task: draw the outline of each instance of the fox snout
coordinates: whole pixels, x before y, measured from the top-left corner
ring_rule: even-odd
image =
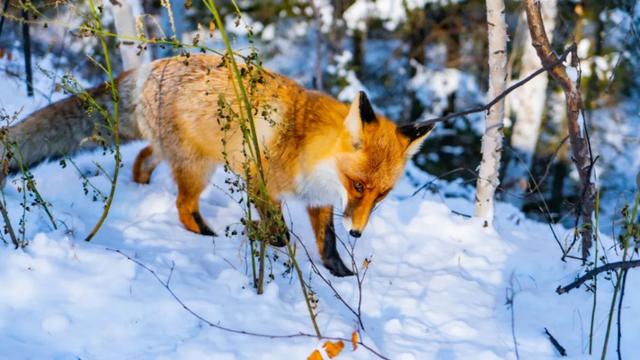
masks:
[[[375,204],[375,198],[369,199],[370,196],[365,196],[359,198],[351,199],[347,204],[344,214],[344,222],[345,228],[351,236],[357,238],[361,237],[370,217],[370,215]]]

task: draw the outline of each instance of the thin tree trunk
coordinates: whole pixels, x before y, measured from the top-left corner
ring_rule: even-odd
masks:
[[[186,12],[185,0],[162,0],[161,3],[162,7],[161,18],[161,25],[166,37],[174,40],[178,42],[183,42],[186,40],[193,43],[193,39],[184,39],[185,35],[187,35]],[[165,57],[176,55],[176,49],[167,45],[160,53],[160,56]]]
[[[503,99],[490,108],[485,121],[485,131],[482,141],[482,156],[477,183],[475,211],[475,215],[484,220],[486,227],[492,223],[494,215],[494,194],[499,182],[498,174],[502,149],[504,109],[504,101]],[[486,0],[487,14],[489,53],[488,57],[489,67],[489,82],[488,99],[494,98],[504,91],[506,85],[507,41],[504,0]]]
[[[136,20],[143,14],[142,5],[140,0],[129,0],[127,1],[111,1],[111,5],[116,31],[120,39],[120,51],[124,70],[135,68],[145,63],[150,61],[149,52],[139,50],[137,42],[131,41],[131,39],[138,38],[141,34],[137,34],[136,27]]]
[[[323,32],[323,22],[322,15],[318,6],[327,5],[329,4],[324,4],[319,0],[315,0],[310,3],[313,10],[313,15],[315,18],[314,22],[315,42],[314,76],[313,77],[313,87],[318,90],[322,91],[324,90],[323,83],[324,85],[323,76],[323,54],[325,34]]]
[[[581,216],[581,225],[579,230],[582,240],[582,255],[585,260],[589,255],[589,250],[592,245],[592,215],[594,204],[595,187],[591,178],[592,164],[586,131],[579,124],[580,109],[582,102],[580,90],[568,75],[563,63],[555,66],[549,71],[551,75],[563,88],[567,105],[567,121],[573,161],[577,168],[581,184],[581,196],[579,200],[579,212],[576,216]],[[549,66],[555,62],[557,58],[552,49],[545,32],[539,1],[533,0],[525,0],[524,3],[533,45],[541,61],[545,66]]]
[[[539,134],[546,102],[546,92],[548,84],[548,75],[544,73],[533,79],[526,85],[516,90],[508,101],[511,102],[511,107],[516,119],[512,129],[511,146],[515,154],[510,160],[505,176],[505,184],[512,184],[509,195],[514,195],[510,202],[521,208],[524,202],[524,196],[529,187],[528,178]],[[531,37],[526,24],[526,16],[524,13],[521,19],[523,29],[520,43],[522,50],[520,73],[521,79],[540,68],[541,63],[531,43]],[[556,0],[549,0],[544,2],[543,10],[543,20],[550,40],[555,24],[555,17],[557,13]]]

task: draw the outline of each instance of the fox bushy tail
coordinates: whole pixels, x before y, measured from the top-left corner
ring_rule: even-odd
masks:
[[[31,114],[15,125],[9,128],[4,143],[0,147],[5,157],[9,151],[13,154],[9,160],[8,173],[13,174],[19,172],[21,167],[30,168],[46,160],[59,158],[72,155],[81,150],[95,148],[108,145],[112,142],[112,137],[103,115],[80,96],[72,96],[52,104]],[[118,86],[120,102],[120,119],[119,134],[122,142],[140,139],[141,135],[135,120],[135,104],[131,101],[129,81],[124,80],[125,76],[121,76],[118,80]],[[102,85],[89,90],[84,94],[89,96],[102,108],[111,111],[113,107],[113,102],[110,91],[106,85]],[[9,143],[14,149],[5,149]]]

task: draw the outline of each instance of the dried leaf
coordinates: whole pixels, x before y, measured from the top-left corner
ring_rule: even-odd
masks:
[[[338,356],[343,349],[344,347],[344,342],[340,340],[340,341],[336,342],[326,341],[323,346],[327,355],[329,358],[333,358]]]
[[[311,354],[307,359],[308,360],[323,360],[321,353],[316,349]]]
[[[358,343],[359,339],[358,334],[356,331],[353,331],[352,334],[351,341],[353,348],[354,352],[357,348]]]
[[[363,261],[362,266],[363,269],[368,269],[369,266],[371,262],[371,260],[367,258],[366,257]]]

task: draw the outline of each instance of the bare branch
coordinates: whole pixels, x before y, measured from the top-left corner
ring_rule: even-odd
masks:
[[[550,64],[545,64],[540,68],[525,78],[515,83],[507,88],[501,93],[485,105],[480,106],[459,112],[450,113],[443,116],[420,121],[414,123],[416,127],[436,123],[444,122],[454,118],[461,117],[471,114],[487,111],[493,106],[516,89],[524,85],[539,75],[564,62],[568,55],[576,50],[577,46],[574,42],[553,62]]]
[[[603,272],[617,269],[621,269],[625,270],[630,268],[639,267],[640,265],[640,260],[634,260],[630,261],[623,261],[611,263],[602,266],[594,269],[588,272],[584,275],[577,279],[573,282],[565,286],[560,286],[555,290],[559,294],[563,294],[568,292],[573,289],[578,287],[585,282]]]
[[[174,299],[181,307],[193,316],[205,324],[213,328],[231,333],[256,337],[272,339],[310,338],[335,341],[343,341],[349,343],[353,340],[351,338],[333,337],[323,336],[319,337],[315,334],[301,332],[290,334],[271,334],[261,333],[232,328],[221,325],[208,320],[188,306],[184,302],[173,290],[170,285],[169,280],[163,281],[157,273],[139,260],[135,259],[118,249],[106,248],[107,251],[111,251],[119,254],[146,271],[153,276]],[[379,359],[390,360],[389,358],[381,354],[359,339],[357,343],[374,355]],[[171,271],[173,273],[173,265]]]

